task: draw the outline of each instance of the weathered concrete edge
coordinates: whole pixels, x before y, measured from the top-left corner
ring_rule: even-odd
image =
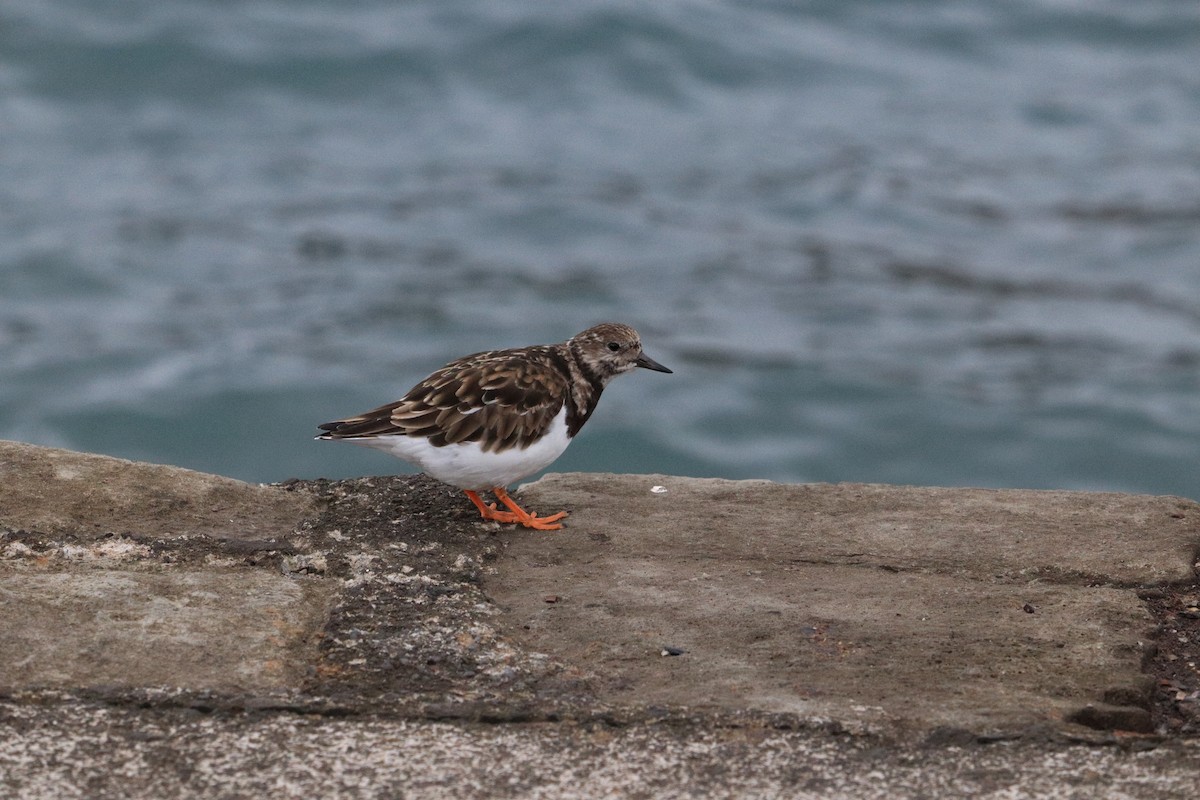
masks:
[[[652,719],[693,724],[726,724],[735,726],[749,724],[808,729],[821,722],[777,714],[757,714],[751,711],[721,718],[689,709],[652,709],[650,714],[624,709],[586,709],[581,706],[564,706],[548,711],[540,703],[512,702],[496,695],[474,701],[458,702],[440,702],[433,696],[413,697],[411,703],[396,706],[397,713],[429,719],[474,719],[499,722],[519,722],[568,718],[626,724],[632,719]],[[370,713],[364,705],[299,698],[298,705],[289,701],[286,693],[236,696],[199,692],[174,694],[185,707],[202,708],[223,707],[231,710],[250,709],[296,711],[321,713],[322,702],[329,715]],[[60,699],[72,702],[109,698],[103,702],[123,703],[135,699],[136,693],[113,691],[99,687],[91,691],[56,694]],[[146,691],[137,702],[173,704],[168,698],[169,691],[158,692]],[[455,515],[456,505],[447,503],[447,509],[437,507],[426,510]],[[50,701],[56,693],[48,691],[37,695]],[[471,529],[478,536],[478,525],[468,516]],[[1095,738],[1100,742],[1110,736],[1100,731]],[[950,732],[944,735],[951,739],[967,734]],[[25,693],[18,695],[32,701],[34,694]],[[1007,738],[1006,734],[996,734],[1000,738]]]
[[[259,539],[292,531],[301,520],[318,512],[310,498],[282,491],[278,486],[248,483],[231,478],[177,467],[0,440],[0,479],[6,487],[0,495],[0,524],[10,528],[59,534],[68,532],[84,540],[112,534],[147,533],[161,537],[179,533],[238,539]]]
[[[612,478],[634,481],[661,490],[683,483],[689,495],[737,498],[748,490],[766,490],[786,498],[788,494],[809,493],[814,495],[890,493],[909,506],[915,501],[928,505],[930,517],[950,506],[966,511],[979,506],[996,506],[996,510],[1027,497],[1038,498],[1037,507],[1051,507],[1057,499],[1064,504],[1085,499],[1096,506],[1120,506],[1152,504],[1169,518],[1191,527],[1191,541],[1176,537],[1169,553],[1164,550],[1157,554],[1159,561],[1152,569],[1113,570],[1111,561],[1102,562],[1101,567],[1071,564],[1069,560],[1011,573],[1012,565],[988,561],[982,553],[973,549],[969,560],[982,562],[982,572],[991,578],[997,569],[1013,579],[1040,578],[1051,582],[1093,584],[1138,590],[1165,585],[1192,583],[1200,576],[1200,502],[1179,496],[1069,490],[923,486],[856,482],[787,484],[761,479],[700,478],[653,473],[613,475],[578,473],[546,473],[536,480],[522,485],[519,490],[536,501],[554,503],[564,500],[567,487],[573,496],[590,493]],[[919,547],[920,541],[913,538],[899,552],[867,554],[877,558],[890,557],[876,564],[886,569],[905,568],[905,555],[919,553],[922,559],[930,554]],[[927,560],[911,566],[957,572],[969,571],[969,565],[963,561],[939,564]],[[1134,552],[1138,542],[1130,542],[1125,552]],[[848,563],[830,558],[828,564]],[[812,563],[822,563],[822,556],[817,556]],[[873,510],[861,509],[864,515]],[[971,545],[987,543],[972,541]]]
[[[1153,570],[1141,570],[1147,580],[1137,581],[1084,570],[1027,570],[1028,548],[1016,548],[1007,564],[993,560],[982,570],[976,564],[920,562],[909,566],[920,574],[941,573],[951,580],[1022,585],[1060,585],[1088,593],[1104,586],[1127,596],[1130,604],[1149,610],[1141,588],[1195,583],[1192,557],[1200,540],[1196,525],[1197,503],[1177,498],[1103,493],[1107,507],[1093,514],[1087,510],[1094,493],[1050,491],[947,489],[866,484],[787,485],[758,480],[684,479],[659,474],[615,476],[575,473],[551,474],[525,487],[524,499],[550,510],[575,504],[582,545],[551,544],[544,555],[525,538],[513,537],[521,558],[534,565],[544,560],[552,589],[564,576],[549,565],[590,562],[597,549],[585,541],[589,537],[605,543],[610,535],[620,543],[612,558],[636,562],[673,550],[673,540],[681,535],[688,551],[698,553],[700,569],[707,559],[726,558],[739,565],[748,553],[726,543],[746,539],[735,528],[693,535],[674,533],[672,508],[685,511],[677,523],[709,531],[709,498],[717,498],[730,518],[740,498],[753,499],[757,518],[776,494],[789,510],[786,519],[772,519],[785,536],[761,545],[784,560],[861,571],[907,572],[895,566],[899,553],[878,551],[877,546],[895,547],[894,536],[853,548],[852,559],[845,558],[844,523],[837,522],[829,539],[837,545],[829,552],[821,552],[820,534],[806,530],[821,527],[820,516],[845,521],[848,506],[857,521],[885,512],[886,522],[896,522],[893,509],[870,495],[887,494],[920,518],[923,496],[934,495],[938,502],[929,504],[930,521],[940,516],[933,529],[949,534],[956,526],[974,534],[976,522],[996,505],[1001,520],[1013,514],[1008,505],[1017,505],[1018,521],[1036,526],[1039,516],[1058,542],[1046,552],[1050,564],[1072,563],[1070,549],[1075,547],[1071,526],[1061,529],[1055,509],[1062,507],[1061,518],[1084,522],[1082,530],[1117,531],[1130,523],[1136,531],[1163,515],[1169,526],[1157,537]],[[1143,644],[1154,639],[1155,623],[1147,613],[1145,630],[1130,630],[1142,658],[1135,657],[1129,668],[1142,673],[1127,684],[1109,687],[1064,708],[1064,721],[1091,728],[1147,732],[1152,729],[1150,708],[1154,702],[1155,679],[1146,669],[1157,648]],[[503,600],[522,609],[509,624],[528,623],[541,617],[519,587],[509,586]],[[1105,544],[1118,556],[1135,550],[1129,539],[1114,534]],[[622,569],[600,554],[597,565],[585,567],[583,575]],[[960,497],[976,507],[960,521],[954,498]],[[842,495],[834,504],[843,516],[828,517],[830,496]],[[1182,570],[1191,577],[1186,582],[1161,579]],[[975,725],[971,730],[1002,738],[1013,731],[987,731]],[[694,520],[686,516],[688,507],[704,509]],[[1176,546],[1182,533],[1190,537],[1183,549]],[[1190,519],[1176,513],[1176,506],[1184,507]],[[571,630],[587,629],[577,618]],[[637,590],[629,600],[637,605]],[[639,520],[632,528],[625,520]],[[667,501],[678,493],[677,503]]]

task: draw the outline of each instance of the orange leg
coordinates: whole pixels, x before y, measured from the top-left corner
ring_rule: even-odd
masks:
[[[510,523],[518,521],[517,515],[509,512],[498,511],[495,503],[485,504],[476,492],[469,490],[464,490],[467,496],[479,510],[484,520],[493,520],[505,523]]]
[[[515,521],[526,527],[541,530],[559,530],[562,526],[555,523],[567,516],[567,512],[561,512],[545,517],[539,517],[534,513],[528,512],[523,509],[511,498],[503,487],[495,487],[493,491],[497,498],[511,511]]]

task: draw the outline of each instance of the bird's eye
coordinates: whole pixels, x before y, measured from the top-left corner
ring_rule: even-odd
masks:
[[[615,342],[609,342],[607,345],[607,349],[612,352],[616,352],[621,349],[619,343]]]

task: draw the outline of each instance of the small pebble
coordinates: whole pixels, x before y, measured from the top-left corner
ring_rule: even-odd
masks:
[[[1024,612],[1030,614],[1035,613],[1036,609],[1032,604],[1026,603],[1023,607]]]
[[[678,656],[687,652],[684,649],[671,646],[664,646],[659,654],[662,656]]]
[[[547,595],[543,597],[544,602],[550,604],[558,603],[561,598],[557,595]]]
[[[657,494],[662,494],[668,491],[666,487],[661,485],[656,485],[650,488],[650,492]]]

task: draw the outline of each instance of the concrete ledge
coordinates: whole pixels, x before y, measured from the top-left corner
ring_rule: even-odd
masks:
[[[79,540],[114,533],[149,534],[159,538],[178,535],[249,539],[262,539],[290,530],[302,519],[316,512],[311,498],[190,470],[0,440],[0,526],[54,534],[67,533]]]
[[[574,509],[572,524],[635,532],[648,555],[662,548],[696,549],[698,558],[735,559],[750,553],[781,563],[821,563],[968,575],[987,579],[1042,580],[1059,583],[1143,586],[1195,579],[1193,565],[1200,543],[1200,505],[1184,498],[1087,492],[931,488],[864,484],[787,485],[769,482],[687,478],[660,475],[616,476],[575,473],[550,475],[523,488],[524,496],[541,506],[567,505]]]
[[[98,685],[132,687],[175,686],[231,692],[298,686],[316,652],[315,634],[323,624],[325,599],[315,585],[256,570],[248,572],[206,569],[166,572],[119,569],[91,570],[87,572],[55,571],[19,574],[5,573],[0,584],[0,609],[20,609],[19,615],[6,614],[0,625],[6,645],[0,652],[0,674],[3,687],[74,688]]]
[[[504,625],[523,645],[591,670],[598,698],[604,702],[765,709],[911,732],[950,726],[980,734],[1007,734],[1048,724],[1080,723],[1150,731],[1151,684],[1141,667],[1153,639],[1153,621],[1135,588],[1185,579],[1200,543],[1200,507],[1184,499],[1060,492],[957,490],[864,485],[786,486],[762,482],[571,474],[551,475],[525,488],[521,496],[539,510],[573,509],[568,535],[535,537],[514,533],[486,591],[506,610]]]
[[[1193,564],[1200,545],[1200,506],[1182,499],[1060,492],[1004,492],[859,485],[797,486],[653,476],[551,475],[523,490],[522,501],[540,512],[571,510],[567,530],[545,534],[482,522],[460,493],[422,476],[256,486],[172,468],[0,442],[0,632],[7,644],[0,666],[0,787],[10,796],[226,796],[278,789],[317,796],[345,769],[376,791],[459,797],[588,796],[595,785],[681,797],[693,789],[653,775],[650,764],[672,764],[677,777],[732,796],[751,783],[765,793],[816,797],[842,785],[864,796],[919,797],[941,789],[964,793],[1088,785],[1088,774],[1120,781],[1127,797],[1186,797],[1200,776],[1194,741],[1163,736],[1200,729],[1200,606]],[[878,773],[894,781],[873,794],[857,776]],[[497,763],[512,765],[504,785],[495,783]],[[1169,644],[1172,672],[1157,671]],[[1115,744],[1127,758],[1094,747]]]
[[[259,564],[257,554],[288,550],[299,522],[317,513],[313,496],[175,468],[0,441],[0,640],[0,691],[103,686],[130,688],[168,686],[198,690],[243,691],[299,686],[316,657],[317,636],[325,622],[331,585],[282,572],[275,563]]]

